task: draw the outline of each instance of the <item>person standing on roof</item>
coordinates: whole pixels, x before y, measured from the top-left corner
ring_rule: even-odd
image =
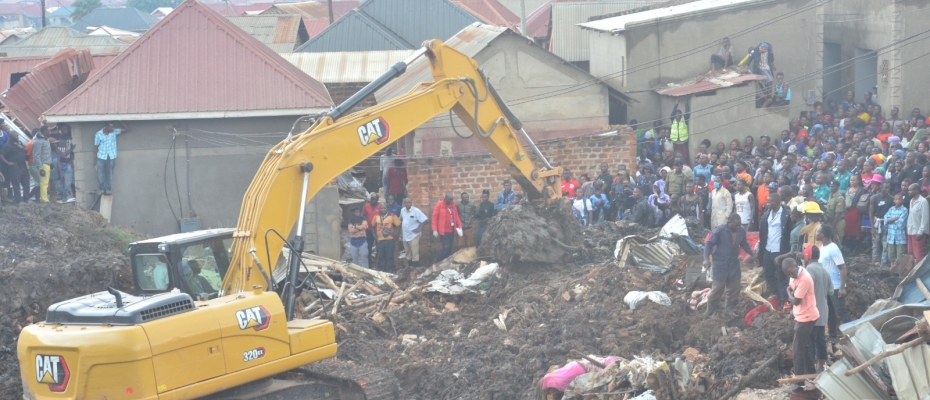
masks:
[[[504,190],[498,195],[497,200],[494,205],[494,209],[499,212],[501,210],[512,205],[515,197],[515,192],[512,191],[512,185],[510,179],[505,179],[502,185]],[[563,179],[563,192],[564,190],[565,181]]]
[[[728,218],[726,224],[717,226],[705,242],[704,255],[704,267],[712,270],[712,285],[707,304],[707,316],[713,315],[716,311],[722,297],[726,292],[725,311],[729,312],[735,309],[739,299],[741,272],[740,268],[739,251],[741,247],[749,256],[749,260],[753,258],[751,249],[746,238],[747,232],[741,225],[741,217],[736,214],[731,214]]]
[[[689,115],[684,115],[679,108],[680,100],[677,100],[673,108],[671,115],[671,122],[669,139],[672,140],[674,152],[681,155],[684,160],[690,160],[688,145],[689,139],[689,134],[687,120],[689,119]]]
[[[125,123],[121,123],[121,128],[114,128],[114,123],[108,123],[106,126],[95,134],[94,144],[97,148],[96,154],[97,156],[94,162],[94,167],[96,171],[99,185],[99,191],[106,196],[112,194],[112,182],[117,154],[117,137],[122,134],[129,133],[129,129]]]
[[[446,192],[444,200],[437,203],[434,208],[431,221],[433,233],[434,237],[440,238],[442,247],[439,255],[437,258],[437,262],[441,261],[451,255],[453,246],[454,236],[456,233],[459,237],[463,236],[462,224],[457,207],[452,192]]]
[[[733,59],[733,50],[728,37],[722,39],[720,48],[716,54],[711,55],[711,69],[708,73],[715,73],[717,68],[721,68],[723,73],[727,72],[728,67],[734,64]]]

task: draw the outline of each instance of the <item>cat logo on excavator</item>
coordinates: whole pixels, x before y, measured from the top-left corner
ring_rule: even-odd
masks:
[[[358,135],[363,146],[373,143],[379,145],[385,143],[389,138],[389,133],[390,127],[383,117],[380,117],[362,125],[357,128]]]
[[[256,331],[267,329],[270,324],[271,315],[264,306],[257,306],[235,312],[239,328],[242,330],[252,328]]]
[[[56,355],[49,355],[37,354],[35,360],[36,379],[40,383],[47,384],[51,392],[65,392],[70,378],[70,371],[65,361],[64,357]]]

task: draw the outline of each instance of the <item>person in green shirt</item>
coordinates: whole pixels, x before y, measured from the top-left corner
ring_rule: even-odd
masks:
[[[820,203],[825,205],[829,201],[830,195],[830,191],[829,187],[827,183],[826,175],[818,174],[816,178],[815,177],[816,186],[813,191],[813,195],[816,200]]]
[[[839,161],[837,165],[837,170],[835,175],[834,180],[839,183],[839,192],[844,196],[849,187],[849,183],[852,173],[848,169],[848,165],[845,159]]]

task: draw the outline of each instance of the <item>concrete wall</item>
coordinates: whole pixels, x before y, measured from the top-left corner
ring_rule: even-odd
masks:
[[[784,72],[788,80],[821,69],[822,26],[817,19],[822,7],[815,7],[758,28],[752,28],[788,13],[797,11],[813,3],[813,0],[770,0],[757,2],[754,6],[722,9],[718,12],[693,15],[652,24],[633,26],[613,37],[602,34],[591,36],[591,71],[594,76],[622,73],[624,67],[628,72],[623,79],[609,80],[611,86],[628,94],[640,102],[629,109],[629,117],[644,121],[668,117],[675,99],[664,99],[652,90],[664,84],[686,80],[706,73],[710,69],[709,56],[717,51],[718,46],[686,56],[679,55],[729,36],[734,47],[734,58],[741,59],[749,47],[765,41],[773,45],[778,70]],[[792,85],[793,95],[800,99],[810,88],[819,91],[821,80],[818,76],[804,83]],[[626,54],[625,66],[617,61]],[[661,64],[655,64],[656,60],[666,58]],[[746,33],[736,36],[742,30],[751,30]]]
[[[573,136],[606,130],[608,126],[609,109],[607,87],[599,84],[590,84],[593,77],[567,63],[545,50],[529,43],[517,35],[504,34],[494,40],[474,57],[494,87],[516,116],[522,121],[527,132],[536,140]],[[479,141],[459,138],[451,129],[448,116],[444,114],[417,128],[412,144],[414,155],[439,155],[443,149],[448,154],[467,152],[485,152]],[[471,132],[455,118],[457,130],[467,136]],[[520,103],[521,99],[538,94],[545,94],[541,99]]]
[[[445,191],[452,191],[457,195],[463,191],[469,192],[473,201],[479,201],[481,190],[490,189],[493,201],[502,188],[500,182],[511,177],[506,169],[490,155],[459,155],[451,157],[416,158],[408,161],[408,193],[414,204],[425,212],[432,210],[432,206],[443,197]],[[600,163],[607,162],[610,166],[611,173],[615,174],[618,165],[625,164],[630,172],[635,168],[635,153],[636,135],[629,127],[621,126],[617,135],[604,137],[590,135],[578,137],[554,139],[538,143],[540,150],[554,166],[561,166],[571,169],[575,177],[586,172],[595,177],[599,172]],[[522,188],[514,187],[514,191],[523,192]]]
[[[843,64],[838,98],[845,98],[845,92],[855,88],[857,79],[856,68],[874,68],[879,72],[876,81],[878,88],[877,98],[886,115],[892,106],[900,107],[902,116],[907,116],[912,108],[928,108],[926,101],[930,80],[925,71],[926,61],[918,61],[930,51],[930,44],[924,35],[892,47],[883,49],[891,44],[930,29],[930,13],[926,1],[910,0],[890,1],[846,0],[847,1],[827,3],[824,18],[824,42],[839,44],[841,53],[841,61],[845,62],[855,57],[857,48],[878,51],[877,57],[867,61],[878,64],[873,66],[865,66],[858,62],[850,62]],[[856,101],[862,101],[863,92],[859,90],[856,94]],[[883,74],[883,66],[887,72]]]
[[[118,138],[119,148],[113,182],[111,222],[150,235],[163,235],[179,232],[179,226],[169,206],[173,207],[175,215],[188,217],[191,207],[200,220],[201,228],[234,227],[237,222],[242,199],[268,149],[283,138],[291,128],[295,117],[282,117],[165,121],[137,121],[129,123],[130,132]],[[75,181],[79,206],[90,207],[95,200],[98,186],[94,164],[94,134],[104,126],[101,122],[72,123],[75,146]],[[320,250],[315,242],[307,247],[325,255],[340,254],[337,230],[334,242],[314,228],[314,240],[325,245]],[[309,207],[318,216],[338,215],[338,202],[331,193],[326,202]],[[167,128],[172,124],[185,134],[178,136],[175,145],[176,152],[169,155],[173,132]],[[324,227],[331,227],[331,220],[317,217]],[[189,148],[190,160],[188,168],[185,138]],[[189,176],[190,198],[188,202],[188,172]]]
[[[809,109],[805,107],[790,109],[792,105],[798,104],[793,100],[790,106],[756,109],[751,97],[748,102],[744,97],[751,96],[755,93],[754,85],[748,85],[718,90],[713,95],[695,96],[690,99],[692,109],[708,109],[693,115],[689,126],[691,134],[689,148],[692,159],[697,152],[702,140],[707,139],[711,141],[711,151],[718,142],[723,142],[728,150],[731,139],[739,139],[742,144],[746,136],[752,136],[758,141],[758,136],[767,135],[774,139],[780,138],[781,131],[787,129],[790,116],[797,116],[800,110]],[[728,103],[723,106],[716,106],[724,102]]]

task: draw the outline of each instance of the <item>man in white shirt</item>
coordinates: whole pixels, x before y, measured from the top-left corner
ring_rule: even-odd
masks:
[[[169,281],[167,265],[163,262],[159,261],[156,265],[153,271],[153,275],[155,287],[155,289],[168,289]]]
[[[412,206],[412,200],[408,197],[404,199],[404,206],[401,210],[402,236],[405,251],[411,267],[419,267],[419,241],[421,234],[422,224],[426,222],[429,218],[419,209]]]
[[[760,239],[757,258],[761,263],[767,286],[767,291],[780,299],[780,305],[788,302],[787,293],[788,281],[786,276],[781,270],[781,262],[776,262],[776,258],[780,255],[790,251],[790,233],[793,227],[789,208],[781,204],[781,196],[777,193],[772,193],[768,196],[767,204],[760,221]]]
[[[930,207],[927,200],[920,194],[920,184],[914,183],[909,186],[908,191],[911,198],[908,213],[906,229],[908,254],[914,257],[915,262],[920,262],[924,257],[924,246],[927,235],[930,231]]]
[[[815,238],[822,243],[820,250],[820,254],[819,261],[830,276],[833,285],[833,289],[829,294],[828,298],[829,308],[828,323],[830,332],[830,336],[834,338],[838,337],[838,329],[840,324],[851,321],[845,306],[847,278],[847,273],[843,256],[839,246],[833,242],[833,230],[831,226],[824,224],[820,226]]]

